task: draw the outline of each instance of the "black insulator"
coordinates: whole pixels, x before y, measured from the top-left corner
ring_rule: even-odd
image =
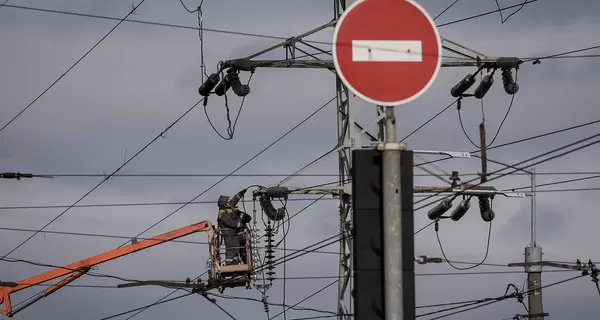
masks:
[[[461,219],[467,212],[470,208],[471,204],[470,203],[470,199],[463,199],[459,204],[453,211],[450,216],[453,221],[457,221]]]
[[[217,73],[213,73],[206,79],[204,83],[200,86],[198,91],[200,95],[205,96],[205,97],[209,95],[212,90],[216,87],[219,82],[219,76]]]
[[[474,93],[475,98],[480,99],[482,99],[489,90],[493,84],[494,82],[494,78],[490,75],[485,75],[482,80],[481,82],[475,90]]]
[[[283,208],[275,209],[269,197],[265,195],[262,195],[259,199],[259,203],[264,212],[270,220],[277,221],[282,220],[285,216],[285,208]]]
[[[489,198],[485,197],[479,197],[479,205],[481,218],[486,222],[491,222],[495,217],[495,212],[492,210]]]
[[[475,78],[473,75],[469,74],[453,87],[450,91],[450,92],[453,97],[457,97],[462,96],[464,92],[468,90],[475,82]]]
[[[223,96],[231,86],[231,85],[227,80],[228,75],[226,75],[218,84],[215,89],[215,94],[219,96]]]
[[[239,78],[237,73],[231,71],[229,79],[232,89],[237,96],[243,97],[250,93],[250,89],[248,85],[245,85],[240,82]]]
[[[510,69],[505,68],[503,69],[502,70],[502,77],[504,89],[507,94],[512,95],[516,94],[518,92],[519,88],[518,84],[514,82],[514,80],[512,76],[512,73]]]
[[[272,198],[285,198],[290,192],[288,188],[286,187],[268,187],[265,192],[265,195]]]
[[[499,68],[507,68],[509,69],[516,68],[523,62],[517,57],[501,57],[496,59],[496,67]]]
[[[449,199],[445,199],[433,208],[428,211],[427,215],[430,220],[435,220],[439,218],[452,207],[452,201]]]

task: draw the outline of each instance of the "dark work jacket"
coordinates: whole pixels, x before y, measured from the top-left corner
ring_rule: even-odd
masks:
[[[219,227],[223,232],[223,234],[229,236],[237,233],[242,231],[245,225],[246,224],[242,221],[241,212],[239,209],[219,209],[219,214],[217,219]]]

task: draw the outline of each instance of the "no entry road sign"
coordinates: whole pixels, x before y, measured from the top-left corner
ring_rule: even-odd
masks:
[[[332,51],[334,65],[341,80],[357,96],[370,103],[386,106],[395,106],[410,102],[418,97],[428,89],[435,79],[441,66],[442,45],[437,28],[428,13],[418,4],[410,0],[356,0],[341,16],[334,31]]]

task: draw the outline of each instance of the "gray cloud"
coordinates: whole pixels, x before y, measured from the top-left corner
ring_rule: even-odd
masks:
[[[21,117],[0,134],[0,168],[4,171],[47,173],[110,173],[123,163],[122,152],[131,156],[198,100],[197,87],[200,82],[199,40],[197,32],[125,23]],[[229,173],[334,96],[334,77],[329,71],[259,69],[252,79],[252,93],[247,97],[233,141],[221,141],[209,126],[201,109],[195,110],[127,166],[122,172]],[[0,8],[0,53],[0,118],[4,123],[42,91],[110,29],[116,22]],[[562,1],[548,0],[530,4],[501,26],[498,14],[440,28],[441,35],[492,56],[537,56],[595,45],[597,4],[572,0],[567,7]],[[600,89],[596,80],[597,59],[553,59],[536,66],[524,64],[519,73],[520,90],[496,143],[501,143],[597,119],[593,93]],[[332,15],[330,1],[265,1],[205,2],[205,27],[288,37],[330,21]],[[539,233],[546,260],[594,259],[596,218],[592,192],[584,193],[540,193],[538,197]],[[15,319],[38,319],[42,317],[98,319],[153,302],[171,291],[163,288],[111,289],[64,288],[20,313]],[[240,171],[246,173],[290,173],[329,150],[336,143],[335,107],[331,105]],[[208,255],[205,245],[169,243],[100,265],[98,272],[129,278],[182,280],[203,273]],[[177,206],[108,208],[72,208],[47,230],[82,232],[134,236],[174,210]],[[187,201],[215,183],[220,178],[115,178],[85,199],[82,203],[108,203],[162,201]],[[489,274],[474,276],[418,276],[417,281],[417,305],[423,305],[503,295],[507,283],[523,284],[524,274]],[[98,183],[102,178],[57,178],[0,182],[0,205],[69,205]],[[498,197],[493,204],[498,216],[494,222],[488,263],[504,263],[522,260],[523,247],[528,241],[528,200]],[[124,240],[38,234],[11,257],[61,265],[118,247]],[[441,236],[448,259],[474,262],[483,258],[488,228],[474,208],[459,223],[441,223]],[[405,136],[452,101],[448,89],[471,69],[444,69],[430,90],[420,100],[398,109],[399,137]],[[580,319],[595,319],[597,297],[588,277],[544,290],[545,309],[554,317],[576,316]],[[337,201],[321,201],[294,218],[286,243],[287,248],[301,248],[333,235],[338,231]],[[407,140],[408,146],[420,149],[473,150],[458,124],[456,110],[452,108]],[[219,60],[246,56],[279,41],[275,40],[205,32],[205,59],[210,73]],[[513,164],[597,132],[593,127],[490,151],[489,158]],[[194,296],[152,308],[139,316],[147,319],[203,316],[210,319],[229,319],[223,312],[202,298]],[[18,4],[121,17],[129,11],[131,2],[60,1],[29,1]],[[285,274],[290,277],[338,275],[337,255],[316,252],[289,262]],[[149,1],[141,6],[133,18],[194,26],[198,21],[175,1],[167,3]],[[150,236],[205,219],[214,220],[214,204],[189,205],[143,235]],[[63,209],[37,210],[0,210],[3,227],[38,229]],[[597,147],[540,165],[538,171],[596,171]],[[510,99],[497,82],[484,101],[488,137],[497,130]],[[240,178],[231,177],[197,200],[214,200],[220,194],[230,194],[250,184],[271,184],[282,180],[274,177]],[[294,304],[335,279],[300,279],[286,282],[286,303]],[[471,319],[508,317],[525,311],[516,301],[510,300],[453,317]],[[495,9],[495,1],[461,1],[439,19],[440,23]],[[237,318],[263,319],[264,312],[260,303],[219,299],[219,303]],[[48,268],[5,262],[0,270],[1,281],[24,279]],[[463,120],[470,137],[476,137],[481,115],[479,102],[466,100],[463,105]],[[416,236],[416,254],[441,256],[432,228]],[[301,305],[319,309],[334,310],[337,292],[335,285]],[[480,169],[478,159],[439,162],[444,170],[472,174]],[[223,100],[211,97],[207,111],[222,133],[226,129]],[[0,233],[0,252],[6,253],[31,233],[4,231]],[[526,176],[510,176],[491,182],[498,188],[512,188],[529,184]],[[359,123],[371,123],[375,110],[354,98]],[[307,172],[337,173],[335,155]],[[314,185],[336,179],[303,177],[290,181],[291,186]],[[417,265],[417,273],[453,272],[447,265]],[[113,285],[120,281],[86,276],[73,283]],[[282,302],[282,281],[277,280],[269,293],[271,301]],[[261,298],[257,290],[225,290],[228,295]],[[434,16],[449,3],[420,1]],[[544,273],[545,285],[568,277],[573,273]],[[424,209],[416,212],[415,229],[428,223]],[[417,177],[417,185],[440,184],[438,179]],[[557,181],[571,177],[539,176],[538,183]],[[315,312],[289,311],[288,318],[312,316]],[[13,297],[18,302],[40,289],[35,287]],[[330,42],[331,29],[310,38]],[[596,181],[555,186],[566,187],[597,186]],[[289,202],[289,210],[292,214],[308,203]],[[508,268],[481,267],[472,271],[516,271]],[[230,98],[231,113],[238,111],[240,98]],[[285,58],[281,48],[264,58]],[[185,240],[206,241],[206,235],[196,234]],[[502,7],[521,2],[500,0]],[[321,250],[337,251],[337,243]],[[277,277],[283,277],[283,267],[277,267]],[[271,316],[282,308],[272,307]],[[185,1],[190,8],[198,2]]]

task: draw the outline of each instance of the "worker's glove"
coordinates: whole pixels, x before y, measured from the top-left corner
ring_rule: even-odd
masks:
[[[250,221],[251,223],[252,218],[251,216],[245,213],[242,213],[241,216],[242,222],[245,224],[249,223]]]
[[[238,192],[238,196],[241,198],[244,196],[247,191],[247,189],[244,189]]]

